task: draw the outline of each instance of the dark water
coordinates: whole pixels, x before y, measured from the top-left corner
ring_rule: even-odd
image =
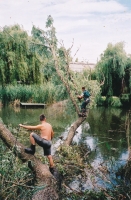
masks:
[[[100,159],[102,163],[102,161],[107,160],[110,158],[114,159],[120,162],[122,161],[123,162],[127,160],[128,156],[128,139],[127,133],[125,129],[125,125],[126,115],[128,111],[126,110],[117,109],[109,108],[98,108],[90,111],[90,113],[88,119],[87,119],[90,125],[90,129],[87,136],[86,137],[87,142],[89,143],[92,150],[94,150],[93,160],[96,160],[97,157],[97,163]]]
[[[129,135],[130,137],[131,130],[127,133],[125,126],[126,115],[128,112],[128,110],[117,109],[113,108],[104,108],[95,108],[90,110],[87,118],[85,122],[78,128],[76,136],[74,138],[74,142],[78,143],[81,142],[86,143],[90,148],[91,152],[88,157],[92,166],[97,170],[99,166],[106,166],[112,174],[116,172],[121,166],[126,164],[128,157],[128,148],[130,144],[130,140]],[[18,123],[35,125],[39,123],[39,115],[43,113],[45,114],[48,122],[52,124],[55,134],[53,141],[55,147],[55,143],[59,141],[59,136],[62,135],[67,134],[68,129],[73,122],[77,119],[77,115],[72,113],[67,112],[63,107],[57,107],[51,106],[44,109],[25,109],[19,108],[15,109],[11,107],[1,108],[0,112],[0,116],[5,124],[13,127],[18,128]],[[24,136],[23,143],[28,145],[29,141],[28,136]],[[21,139],[22,131],[20,131],[19,136]],[[114,182],[115,184],[115,180],[111,180]],[[40,153],[42,153],[40,149]]]

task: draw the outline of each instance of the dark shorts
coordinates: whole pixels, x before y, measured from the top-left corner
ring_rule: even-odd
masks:
[[[81,109],[86,109],[86,107],[90,101],[90,99],[88,97],[86,100],[85,98],[81,105]]]
[[[32,136],[37,144],[42,147],[43,147],[45,157],[46,156],[51,155],[51,143],[52,145],[51,141],[41,138],[40,136],[35,133],[33,133]]]

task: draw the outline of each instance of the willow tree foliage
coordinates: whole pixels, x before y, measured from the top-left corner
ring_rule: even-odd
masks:
[[[69,51],[65,49],[64,45],[62,44],[61,43],[59,48],[58,45],[58,40],[57,40],[55,27],[53,25],[54,21],[52,17],[49,15],[46,22],[46,31],[44,31],[34,26],[33,25],[32,31],[32,35],[34,42],[33,44],[32,42],[32,49],[36,49],[34,50],[42,57],[43,63],[43,69],[42,67],[44,77],[48,80],[47,81],[51,80],[52,79],[56,84],[60,84],[60,80],[58,80],[58,75],[56,78],[57,73],[55,68],[54,61],[51,50],[49,46],[49,43],[52,44],[55,49],[55,50],[57,53],[57,58],[59,58],[59,66],[63,72],[64,70],[65,72],[65,65],[68,65],[69,61],[72,59]],[[37,40],[37,44],[36,42]]]
[[[107,48],[101,56],[101,60],[98,63],[96,67],[98,80],[101,81],[105,80],[104,81],[104,83],[102,87],[102,95],[109,97],[114,96],[119,96],[122,92],[122,86],[125,73],[125,70],[127,62],[127,56],[124,50],[124,45],[122,42],[114,45],[110,43],[111,44],[108,44]]]
[[[131,94],[131,54],[127,59],[127,63],[125,71],[125,83],[124,81],[125,85],[124,92],[127,93]]]
[[[6,84],[15,83],[18,81],[28,84],[41,82],[41,78],[40,74],[41,64],[35,51],[31,51],[29,43],[30,39],[26,31],[24,31],[19,25],[15,25],[13,26],[9,26],[11,27],[5,26],[0,32],[0,82],[3,86]]]
[[[60,62],[60,57],[61,59],[61,64],[60,68],[63,68],[64,65],[62,64],[65,64],[65,60],[64,60],[63,56],[65,57],[64,53],[64,49],[66,52],[66,49],[61,47],[59,49],[58,46],[58,40],[57,40],[55,27],[53,25],[53,18],[49,15],[46,22],[46,27],[44,31],[34,26],[33,25],[32,32],[32,40],[35,42],[32,42],[32,48],[36,49],[35,50],[41,57],[43,65],[42,66],[42,73],[45,79],[48,81],[52,82],[55,86],[57,85],[58,87],[57,92],[61,95],[59,96],[63,96],[62,92],[64,93],[65,97],[67,97],[67,93],[60,78],[57,74],[55,67],[53,56],[51,50],[49,46],[49,43],[52,44],[56,51]],[[61,73],[63,73],[63,70],[61,70]]]
[[[42,66],[41,71],[42,69],[42,74],[47,81],[50,81],[54,74],[55,74],[56,77],[55,71],[54,64],[51,52],[44,37],[43,38],[42,30],[37,28],[34,25],[32,28],[32,43],[30,44],[31,49],[35,51],[40,56],[42,60]],[[51,23],[50,21],[52,20],[49,20],[50,24]],[[48,32],[45,34],[48,35]],[[49,36],[48,37],[49,39]]]

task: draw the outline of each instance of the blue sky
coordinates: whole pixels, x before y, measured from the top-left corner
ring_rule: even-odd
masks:
[[[19,24],[30,34],[31,30],[33,24],[41,29],[45,29],[45,25],[48,15],[52,16],[54,20],[54,25],[56,29],[58,41],[63,41],[66,48],[72,47],[72,43],[74,40],[74,44],[72,50],[72,55],[75,61],[76,56],[80,61],[83,61],[95,63],[99,60],[100,56],[104,51],[107,47],[108,43],[115,44],[119,42],[124,42],[126,54],[131,54],[131,0],[0,0],[0,26]],[[78,48],[79,50],[75,56],[74,56]]]

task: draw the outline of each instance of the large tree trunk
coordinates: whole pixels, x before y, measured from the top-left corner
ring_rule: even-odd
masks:
[[[28,164],[31,169],[33,170],[36,176],[37,184],[47,186],[42,190],[41,190],[36,193],[35,194],[32,199],[35,200],[54,200],[59,199],[58,197],[57,190],[57,186],[55,178],[52,175],[49,170],[49,167],[46,165],[41,163],[41,161],[34,156],[33,155],[29,155],[24,152],[24,146],[16,140],[16,139],[1,121],[0,123],[0,137],[9,148],[11,149],[14,147],[16,147],[17,151],[16,149],[17,156],[24,162],[31,160],[30,161]]]
[[[82,124],[83,121],[85,121],[86,117],[79,117],[81,118],[77,118],[79,119],[72,124],[68,133],[68,135],[64,143],[65,146],[67,146],[71,144],[74,136],[78,127]]]

